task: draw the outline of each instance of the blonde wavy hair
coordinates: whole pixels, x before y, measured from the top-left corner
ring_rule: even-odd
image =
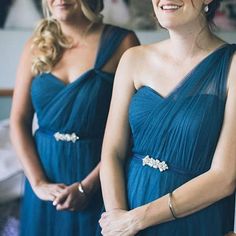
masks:
[[[53,19],[47,4],[47,0],[42,0],[42,5],[43,11],[45,18],[40,21],[34,32],[32,41],[32,51],[33,55],[32,68],[31,68],[34,75],[36,75],[45,72],[50,72],[54,66],[58,63],[62,56],[65,49],[72,47],[72,40],[64,35],[61,29],[60,23],[55,19]],[[82,11],[85,16],[91,23],[88,28],[87,31],[91,28],[93,24],[102,22],[102,16],[100,13],[103,8],[103,0],[76,0],[80,2]]]

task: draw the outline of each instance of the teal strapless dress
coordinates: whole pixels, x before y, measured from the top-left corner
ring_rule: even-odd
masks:
[[[80,76],[73,82],[69,84],[65,84],[58,78],[50,73],[44,73],[35,77],[32,83],[31,93],[33,105],[37,115],[39,127],[35,134],[35,143],[42,167],[46,175],[51,182],[59,183],[63,183],[67,185],[83,180],[93,169],[100,161],[101,148],[104,131],[109,108],[113,84],[114,74],[105,72],[102,69],[115,52],[124,38],[130,31],[119,28],[114,26],[106,25],[101,36],[100,46],[97,55],[95,66]],[[21,235],[24,236],[80,236],[95,236],[103,204],[102,200],[101,191],[92,197],[91,203],[87,209],[81,212],[57,211],[51,202],[41,201],[37,197],[33,192],[27,180],[26,182],[21,217]],[[64,135],[73,133],[80,138],[73,141],[69,135],[69,141],[57,140],[53,135],[58,132]]]
[[[133,145],[132,146],[132,154],[128,161],[127,168],[127,192],[128,206],[132,209],[153,201],[170,192],[199,175],[209,170],[219,137],[221,131],[224,115],[227,96],[226,85],[228,72],[232,56],[236,49],[236,45],[226,44],[216,50],[204,59],[183,79],[181,83],[165,97],[161,96],[158,92],[147,86],[143,86],[133,95],[129,110],[129,118],[132,134]],[[169,222],[145,229],[137,235],[146,236],[221,236],[233,229],[234,201],[234,197],[231,196],[217,202],[206,208],[188,216]]]

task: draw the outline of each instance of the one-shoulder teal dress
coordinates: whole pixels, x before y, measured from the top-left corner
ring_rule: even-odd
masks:
[[[51,73],[43,73],[35,77],[32,82],[31,93],[33,106],[37,115],[39,127],[34,135],[36,147],[41,164],[47,178],[54,183],[62,183],[69,185],[82,180],[96,167],[100,160],[101,148],[106,121],[111,97],[114,74],[105,72],[102,69],[118,48],[124,38],[130,31],[117,27],[106,25],[101,36],[100,45],[94,67],[84,73],[73,82],[68,84],[63,83],[62,81]],[[90,204],[87,209],[81,212],[61,211],[57,211],[50,201],[48,202],[39,200],[32,190],[27,180],[26,182],[21,217],[21,224],[20,235],[25,236],[95,236],[102,208],[102,197],[100,192],[93,196]],[[84,59],[78,57],[78,61]]]
[[[221,131],[224,118],[227,90],[226,86],[228,73],[232,57],[236,49],[236,45],[225,44],[209,55],[198,64],[165,98],[152,88],[147,86],[142,87],[132,96],[129,112],[129,120],[132,133],[132,154],[128,161],[126,179],[127,177],[127,196],[129,208],[132,209],[153,201],[174,190],[194,178],[209,170]],[[182,218],[145,229],[137,234],[144,236],[221,236],[233,229],[234,201],[234,196],[229,196],[193,214]]]

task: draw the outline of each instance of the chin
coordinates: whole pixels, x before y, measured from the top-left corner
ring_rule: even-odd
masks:
[[[169,30],[177,29],[180,25],[176,24],[176,22],[170,21],[172,22],[164,21],[166,22],[160,21],[159,20],[159,25],[160,23],[161,27],[166,29]]]
[[[68,19],[72,18],[67,14],[56,14],[54,15],[55,19],[57,19],[58,21],[65,22],[70,20]]]

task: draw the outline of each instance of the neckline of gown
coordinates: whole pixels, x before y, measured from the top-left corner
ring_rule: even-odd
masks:
[[[96,67],[98,56],[99,56],[102,44],[105,33],[109,25],[108,24],[104,24],[104,26],[101,33],[99,40],[98,46],[95,58],[94,64],[91,68],[86,70],[83,72],[78,76],[76,76],[76,78],[71,82],[67,82],[69,83],[64,82],[61,78],[55,75],[55,74],[51,72],[45,73],[51,77],[49,78],[52,78],[57,81],[61,84],[66,87],[73,84],[77,81],[84,75],[90,71],[94,70]]]
[[[222,49],[223,49],[230,44],[227,43],[224,43],[222,44],[211,52],[196,64],[176,85],[166,94],[168,95],[163,95],[155,89],[148,85],[143,85],[139,88],[136,90],[138,91],[142,89],[147,89],[152,92],[163,100],[167,100],[170,97],[180,88],[191,78],[190,75],[195,71],[207,60],[216,53]]]

